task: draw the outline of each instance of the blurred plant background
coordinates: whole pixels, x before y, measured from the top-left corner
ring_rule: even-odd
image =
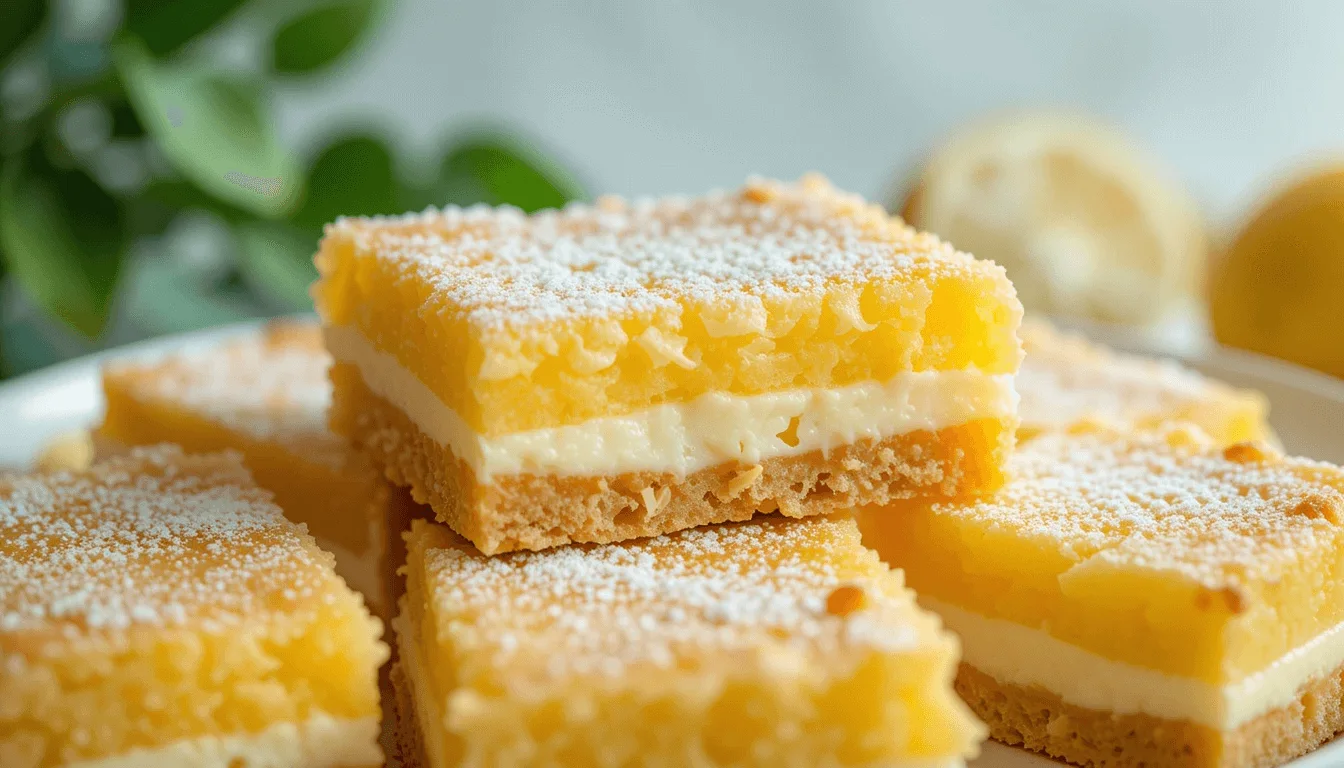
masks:
[[[270,100],[276,83],[317,79],[357,54],[386,12],[388,0],[327,0],[284,2],[125,0],[6,0],[0,36],[0,375],[13,375],[103,346],[250,317],[294,312],[310,305],[305,289],[315,274],[310,260],[323,225],[340,215],[393,213],[452,203],[511,203],[528,210],[556,206],[584,194],[572,175],[525,140],[499,127],[484,127],[447,136],[435,158],[401,157],[375,129],[349,124],[329,127],[305,158],[279,140]],[[262,46],[247,62],[229,53],[231,33],[242,26]]]
[[[1065,319],[1125,325],[1181,350],[1197,350],[1214,340],[1344,375],[1344,100],[1337,98],[1344,67],[1337,38],[1344,5],[1225,0],[1215,18],[1202,5],[1143,0],[1114,5],[1042,0],[1033,3],[758,0],[744,2],[629,0],[559,3],[500,0],[0,0],[0,375],[12,375],[87,352],[151,336],[306,308],[311,256],[323,224],[339,215],[397,212],[450,203],[509,202],[531,211],[583,195],[583,188],[531,138],[572,158],[594,190],[631,195],[689,193],[734,186],[750,173],[789,179],[815,169],[964,248],[1005,265],[1030,309]]]

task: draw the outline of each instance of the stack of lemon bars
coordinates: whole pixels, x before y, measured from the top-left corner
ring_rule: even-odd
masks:
[[[484,207],[335,222],[321,241],[314,295],[321,325],[297,321],[165,358],[115,361],[103,370],[107,412],[93,436],[96,462],[0,478],[0,762],[5,768],[183,766],[191,768],[409,766],[963,766],[985,735],[1085,766],[1272,766],[1317,747],[1344,726],[1344,471],[1277,452],[1262,399],[1168,364],[1124,356],[1028,320],[1006,275],[813,176],[791,184],[755,180],[736,193],[630,202],[612,198],[534,214]]]

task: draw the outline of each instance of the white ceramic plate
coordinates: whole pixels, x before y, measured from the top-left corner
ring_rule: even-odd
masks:
[[[153,357],[215,343],[222,339],[255,332],[258,322],[237,325],[163,338],[64,363],[0,385],[0,468],[26,466],[47,441],[57,435],[98,422],[103,407],[98,380],[98,366],[105,357]],[[1180,356],[1188,365],[1235,385],[1264,391],[1271,403],[1271,422],[1288,452],[1344,464],[1344,382],[1258,356],[1215,348],[1203,353]],[[970,768],[1047,768],[1058,764],[1022,751],[989,742]],[[1340,739],[1293,763],[1291,768],[1323,768],[1344,764],[1344,739]],[[1116,347],[1147,354],[1168,354],[1152,342],[1114,332],[1101,332],[1102,340]]]

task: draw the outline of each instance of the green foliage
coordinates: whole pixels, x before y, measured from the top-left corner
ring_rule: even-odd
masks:
[[[296,224],[316,232],[325,224],[343,215],[370,215],[396,213],[405,209],[401,204],[401,188],[397,178],[392,155],[379,138],[363,134],[355,134],[332,141],[316,158],[308,172],[307,197],[292,219]]]
[[[46,15],[47,3],[43,0],[6,0],[5,23],[0,26],[0,63],[6,59],[29,37],[40,27]]]
[[[165,56],[173,53],[229,16],[244,4],[245,0],[191,0],[187,2],[177,2],[173,0],[127,0],[125,7],[125,30],[129,36],[141,42],[149,52],[156,56]]]
[[[485,202],[492,204],[511,204],[528,212],[563,206],[566,202],[583,197],[582,187],[568,171],[516,138],[500,132],[481,131],[466,137],[453,145],[442,159],[435,193],[444,199],[457,203]]]
[[[8,162],[0,186],[0,243],[17,280],[31,295],[69,325],[86,334],[98,334],[108,317],[113,291],[127,243],[122,211],[116,201],[83,172],[45,168],[38,162]]]
[[[53,73],[39,104],[0,103],[0,280],[9,279],[51,317],[91,339],[103,333],[114,306],[145,334],[198,327],[252,314],[292,311],[309,306],[307,287],[316,274],[311,260],[323,225],[340,216],[393,213],[432,205],[486,203],[515,205],[529,211],[563,204],[584,194],[572,175],[518,137],[498,130],[477,130],[447,142],[437,163],[399,157],[376,131],[339,131],[305,164],[280,141],[270,109],[270,77],[318,74],[356,51],[382,13],[385,0],[296,0],[300,10],[272,23],[269,67],[259,73],[224,71],[208,57],[209,45],[194,45],[250,3],[245,0],[126,0],[119,27],[102,40],[64,40],[40,0],[9,0],[0,29],[0,74],[17,65]],[[228,252],[223,262],[197,263],[160,237],[193,210],[222,230]],[[29,353],[46,338],[71,334],[24,334]],[[435,170],[432,178],[417,177],[419,166]],[[256,3],[270,17],[277,5]],[[22,353],[29,359],[51,359],[48,355]]]
[[[291,155],[283,148],[265,110],[260,83],[214,72],[201,65],[158,64],[138,43],[127,41],[117,47],[115,60],[132,106],[161,151],[182,175],[216,198],[266,217],[278,217],[294,205],[302,183]]]
[[[314,250],[314,238],[299,228],[272,222],[250,222],[239,226],[236,230],[239,245],[240,265],[244,279],[261,294],[285,306],[300,307],[309,303],[308,288],[317,275],[311,257]]]
[[[286,74],[307,74],[326,67],[343,56],[361,41],[369,27],[379,4],[373,0],[348,0],[314,8],[282,25],[272,41],[272,67],[276,72]]]

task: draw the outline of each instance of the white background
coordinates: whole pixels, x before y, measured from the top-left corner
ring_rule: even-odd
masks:
[[[301,146],[319,139],[332,118],[352,118],[385,130],[427,158],[448,132],[486,119],[521,128],[579,171],[591,190],[627,193],[693,192],[737,184],[750,172],[789,177],[818,168],[843,186],[880,198],[905,176],[923,151],[957,125],[985,111],[1009,107],[1070,105],[1115,121],[1174,168],[1216,219],[1232,218],[1282,172],[1344,147],[1344,3],[1261,0],[1100,2],[956,0],[952,2],[671,0],[570,2],[400,0],[361,54],[325,81],[284,89],[278,102],[284,132]]]

